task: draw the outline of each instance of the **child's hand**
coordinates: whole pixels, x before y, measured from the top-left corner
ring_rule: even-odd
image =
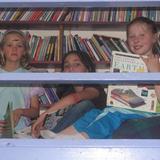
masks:
[[[144,58],[143,56],[142,58],[146,65],[148,69],[148,72],[160,72],[160,64],[159,59],[160,57],[157,55],[152,55]]]
[[[0,120],[0,133],[3,133],[5,130],[6,122],[4,120]]]
[[[17,109],[13,111],[13,116],[14,122],[14,126],[16,126],[19,120],[23,113],[23,109]]]
[[[32,137],[37,138],[40,136],[40,131],[43,127],[44,122],[46,115],[44,112],[41,116],[40,114],[40,116],[32,126],[32,130],[31,131]]]

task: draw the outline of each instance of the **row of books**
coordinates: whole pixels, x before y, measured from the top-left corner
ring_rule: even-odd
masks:
[[[39,96],[39,101],[42,107],[43,106],[47,106],[56,102],[59,100],[59,97],[57,96],[55,87],[47,85],[45,85],[44,87],[43,85],[44,91],[44,93],[43,94]]]
[[[121,51],[127,52],[128,50],[125,41],[119,38],[113,37],[104,36],[100,35],[92,34],[94,35],[90,38],[83,38],[77,35],[74,35],[74,36],[70,34],[71,35],[66,36],[64,41],[65,43],[63,46],[63,52],[66,53],[69,51],[75,50],[79,50],[84,51],[89,54],[93,61],[97,61],[98,62],[102,61],[109,62],[112,58],[112,50]]]
[[[99,8],[101,9],[88,9],[76,10],[69,11],[64,19],[64,21],[69,22],[128,22],[132,20],[136,17],[141,16],[147,17],[155,21],[159,22],[160,20],[160,14],[159,16],[160,11],[159,8],[117,8],[103,9]]]
[[[98,62],[104,61],[109,63],[112,58],[112,51],[114,50],[119,51],[128,52],[128,49],[126,44],[125,41],[119,38],[93,34],[94,35],[90,38],[83,38],[78,35],[74,35],[70,34],[63,37],[62,51],[61,55],[58,51],[58,37],[54,36],[44,37],[44,38],[35,35],[31,36],[30,40],[31,52],[31,56],[34,62],[61,62],[63,55],[64,54],[70,51],[77,50],[83,51],[89,54],[89,55],[93,61]]]
[[[48,21],[55,22],[62,21],[62,19],[64,16],[66,12],[66,9],[53,9],[39,8],[34,9],[32,8],[14,8],[6,9],[7,8],[0,10],[0,21],[24,21],[35,22],[39,21],[46,22],[50,22]]]
[[[75,9],[67,8],[34,8],[1,8],[0,11],[0,21],[18,21],[37,22],[128,22],[138,16],[142,16],[147,17],[157,22],[160,22],[160,11],[158,7],[138,8],[121,8],[117,7],[119,8],[73,8]]]
[[[60,61],[60,59],[58,53],[58,37],[56,36],[47,36],[42,38],[41,36],[33,35],[30,40],[31,52],[30,50],[32,60],[35,61],[43,62],[44,61]]]

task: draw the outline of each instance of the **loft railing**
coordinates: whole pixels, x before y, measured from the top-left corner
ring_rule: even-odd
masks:
[[[151,139],[145,140],[138,140],[132,139],[124,140],[126,139],[113,140],[109,139],[97,140],[70,140],[38,139],[0,139],[0,151],[1,159],[8,160],[14,159],[19,160],[23,159],[24,160],[48,160],[52,159],[57,160],[61,159],[70,160],[91,160],[89,159],[95,160],[99,159],[102,160],[111,159],[118,160],[143,160],[141,159],[150,160],[159,160],[160,154],[160,140],[156,139],[152,140]],[[48,83],[79,83],[89,83],[112,84],[134,84],[141,83],[154,84],[152,83],[160,84],[160,73],[84,73],[22,73],[1,73],[0,80],[0,85],[8,83],[20,84],[24,85],[28,83],[32,83],[36,84],[39,83],[43,84]]]
[[[152,0],[154,1],[148,0],[98,0],[100,1],[96,0],[58,0],[21,0],[1,0],[0,3],[0,7],[4,8],[5,7],[9,8],[10,6],[11,8],[18,7],[22,8],[31,7],[31,8],[38,7],[59,7],[156,7],[160,6],[160,1],[158,0]]]

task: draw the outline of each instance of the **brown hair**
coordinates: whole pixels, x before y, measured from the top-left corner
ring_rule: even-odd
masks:
[[[87,53],[83,51],[74,50],[72,51],[67,52],[69,53],[65,53],[64,57],[62,58],[61,69],[62,73],[64,70],[64,62],[67,57],[72,54],[77,55],[80,59],[81,61],[88,70],[90,72],[95,72],[96,71],[95,67],[96,68],[95,64],[93,62],[88,54],[89,53]]]

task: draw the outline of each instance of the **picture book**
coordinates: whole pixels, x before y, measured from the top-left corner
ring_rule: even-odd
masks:
[[[154,85],[136,84],[138,85],[109,85],[108,88],[107,105],[112,106],[126,108],[131,109],[148,112],[159,112],[160,105],[158,102],[154,88]],[[111,72],[148,72],[147,67],[142,59],[139,55],[136,55],[131,53],[127,53],[123,52],[113,51],[113,57],[112,61],[111,68],[110,67]]]

